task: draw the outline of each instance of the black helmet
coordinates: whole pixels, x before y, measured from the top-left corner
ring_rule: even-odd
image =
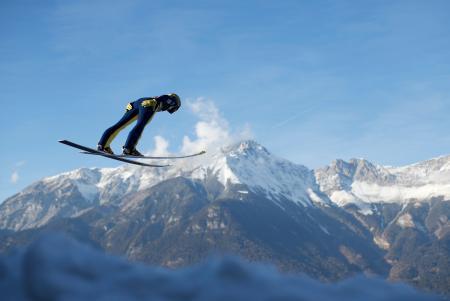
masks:
[[[172,114],[178,110],[181,106],[181,102],[180,98],[177,94],[173,93],[169,94],[168,93],[169,98],[168,102],[169,106],[167,109],[167,111],[171,114]]]

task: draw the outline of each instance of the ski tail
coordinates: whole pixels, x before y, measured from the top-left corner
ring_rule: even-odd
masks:
[[[68,140],[59,140],[58,142],[74,148],[76,148],[85,152],[86,152],[99,155],[105,157],[115,160],[127,163],[141,166],[152,167],[167,167],[171,165],[165,165],[149,164],[120,157],[99,151],[95,149],[91,148],[72,142]]]

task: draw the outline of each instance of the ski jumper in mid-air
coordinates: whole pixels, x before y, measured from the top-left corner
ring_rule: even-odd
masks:
[[[144,97],[128,104],[124,115],[117,123],[107,129],[106,130],[98,143],[97,150],[110,154],[114,154],[110,146],[111,143],[118,134],[122,130],[133,122],[137,120],[137,122],[130,132],[123,148],[123,155],[134,156],[143,156],[137,149],[136,151],[136,146],[145,127],[152,119],[156,112],[166,111],[172,114],[180,108],[181,104],[180,97],[174,93],[153,97]]]

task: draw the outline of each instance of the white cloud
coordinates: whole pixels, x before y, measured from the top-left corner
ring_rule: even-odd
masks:
[[[223,116],[213,101],[205,98],[198,98],[195,100],[188,100],[186,106],[198,119],[194,126],[195,132],[194,137],[184,136],[180,148],[180,154],[190,154],[205,150],[207,151],[206,155],[185,160],[166,162],[170,164],[175,164],[180,168],[191,169],[200,164],[205,164],[211,159],[214,154],[222,148],[230,145],[244,139],[251,139],[253,136],[249,125],[247,124],[237,130],[232,130],[228,122]],[[171,155],[168,150],[169,144],[168,140],[161,136],[155,136],[155,147],[150,153],[155,156]]]
[[[213,152],[221,148],[221,147],[229,145],[243,139],[247,139],[252,137],[249,125],[247,125],[241,130],[237,132],[232,132],[228,122],[222,115],[212,100],[208,100],[204,98],[200,98],[188,102],[187,106],[199,119],[195,126],[195,139],[184,135],[183,144],[181,148],[181,153],[191,153],[206,150]]]
[[[158,135],[154,137],[155,144],[155,148],[154,149],[151,153],[152,156],[165,156],[169,154],[168,148],[169,146],[169,142],[163,137]]]
[[[19,175],[18,170],[15,170],[11,175],[11,179],[10,177],[11,183],[15,184],[17,183],[19,179]]]
[[[20,177],[19,173],[19,169],[24,166],[26,162],[24,161],[20,161],[15,164],[15,168],[12,173],[10,177],[10,180],[12,184],[16,184],[19,181]]]

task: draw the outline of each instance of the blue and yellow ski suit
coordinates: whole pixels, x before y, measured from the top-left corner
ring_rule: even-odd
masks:
[[[132,123],[137,120],[137,122],[130,132],[126,141],[124,148],[131,150],[135,148],[145,127],[152,119],[156,112],[167,110],[169,106],[167,102],[170,98],[168,94],[155,97],[147,97],[141,98],[133,102],[127,104],[126,111],[122,118],[115,124],[107,129],[103,134],[98,144],[104,147],[109,147],[111,143],[122,130]]]

